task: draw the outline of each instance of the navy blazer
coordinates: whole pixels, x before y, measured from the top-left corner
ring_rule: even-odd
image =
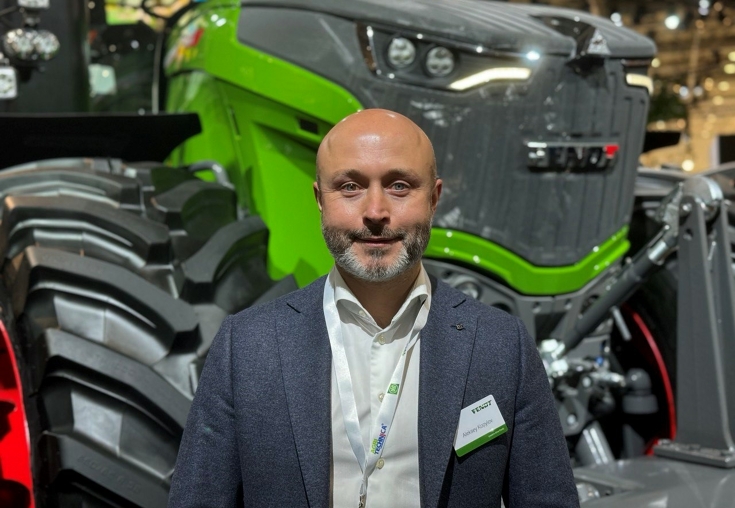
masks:
[[[169,507],[326,507],[330,506],[331,430],[331,351],[323,310],[324,277],[305,288],[258,307],[247,309],[226,319],[211,346],[185,429],[172,482]],[[418,420],[420,499],[422,507],[498,507],[502,495],[507,508],[577,507],[578,498],[560,422],[544,369],[533,340],[518,319],[474,300],[432,277],[432,301],[428,321],[420,336],[421,350]],[[461,409],[492,393],[509,428],[505,434],[460,458],[452,449]]]

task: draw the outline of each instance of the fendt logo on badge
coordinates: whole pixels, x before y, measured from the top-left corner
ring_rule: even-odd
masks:
[[[473,414],[492,405],[492,400],[490,400],[482,404],[471,410]]]
[[[567,170],[588,171],[598,171],[608,169],[614,165],[619,148],[619,144],[614,142],[526,142],[528,167],[534,170],[547,171],[563,171]]]

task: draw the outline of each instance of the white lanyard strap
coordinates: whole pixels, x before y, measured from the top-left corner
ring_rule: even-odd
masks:
[[[325,283],[324,300],[324,308],[329,316],[327,320],[333,362],[346,432],[351,446],[363,473],[360,496],[363,500],[367,490],[367,482],[383,452],[396,410],[398,401],[403,388],[402,380],[406,366],[407,353],[417,342],[420,330],[424,327],[428,316],[428,307],[425,303],[421,306],[408,340],[385,392],[377,418],[370,434],[369,449],[365,450],[362,440],[360,426],[344,343],[341,323],[336,306],[332,284],[328,279]]]

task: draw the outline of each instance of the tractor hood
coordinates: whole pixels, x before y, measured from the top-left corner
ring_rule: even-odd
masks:
[[[516,52],[539,50],[546,54],[574,56],[585,49],[580,46],[593,34],[603,37],[606,44],[605,55],[614,58],[652,58],[656,50],[654,43],[649,39],[629,29],[618,27],[609,20],[578,11],[554,7],[471,0],[249,0],[243,0],[241,6],[281,7],[319,12],[364,22],[403,28],[420,27],[422,31],[451,39],[483,45],[494,50]]]

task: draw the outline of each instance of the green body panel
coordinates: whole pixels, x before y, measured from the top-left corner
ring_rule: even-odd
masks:
[[[533,295],[550,295],[573,292],[580,289],[624,255],[630,247],[627,237],[628,227],[626,226],[576,264],[558,267],[542,267],[533,265],[510,251],[479,237],[458,231],[434,228],[430,242],[426,252],[427,257],[458,262],[466,265],[478,267],[483,271],[493,274],[502,279],[511,287],[524,294]]]
[[[169,111],[193,111],[199,114],[203,132],[186,143],[169,158],[173,164],[187,164],[204,159],[214,159],[224,166],[237,190],[241,206],[262,217],[269,229],[269,273],[274,279],[293,273],[300,285],[307,284],[328,271],[333,262],[321,238],[319,215],[312,189],[315,173],[316,150],[323,136],[337,121],[363,108],[356,98],[337,85],[303,69],[240,44],[236,38],[237,7],[198,10],[185,21],[182,33],[173,36],[166,68],[170,83],[167,107]],[[195,46],[185,47],[175,41],[200,29],[201,33]],[[316,133],[300,128],[300,121],[316,128]]]
[[[189,139],[186,143],[179,146],[169,157],[169,163],[178,166],[207,159],[214,160],[229,170],[231,177],[236,176],[239,165],[238,155],[232,134],[233,126],[228,116],[228,112],[217,82],[213,77],[202,72],[192,72],[169,80],[168,101],[172,106],[168,111],[191,112],[198,112],[203,126],[202,133]],[[202,171],[198,176],[207,180],[214,180],[213,174]]]
[[[209,2],[187,13],[170,39],[165,65],[169,81],[167,110],[177,112],[190,111],[199,113],[203,132],[189,140],[172,154],[170,162],[179,165],[206,159],[217,161],[226,168],[238,193],[240,205],[261,216],[270,230],[268,267],[271,277],[278,278],[293,273],[300,286],[305,285],[327,272],[333,263],[321,237],[319,215],[312,189],[318,144],[332,125],[363,107],[354,96],[336,84],[302,68],[239,43],[235,34],[240,7],[224,0]],[[537,267],[500,246],[479,237],[461,232],[434,228],[426,257],[459,262],[500,278],[517,291],[531,295],[561,294],[579,290],[622,256],[629,248],[627,226],[575,265],[558,267]],[[311,126],[306,131],[299,123],[305,121]]]

